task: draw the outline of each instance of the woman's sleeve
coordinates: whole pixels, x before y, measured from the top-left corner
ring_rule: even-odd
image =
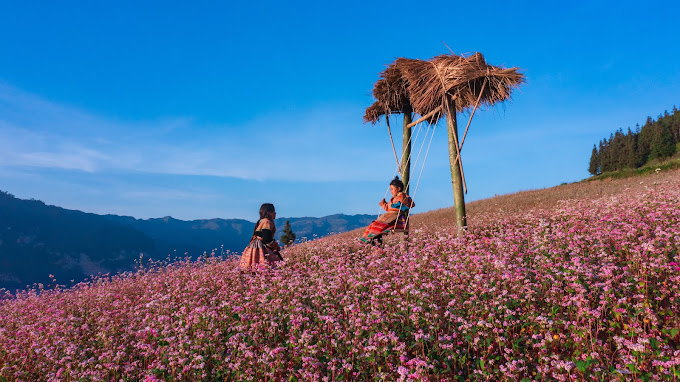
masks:
[[[398,199],[399,199],[398,202],[399,202],[403,205],[409,208],[413,208],[415,205],[412,198],[409,196],[405,194],[401,194]]]
[[[260,237],[261,237],[264,244],[270,244],[273,240],[274,242],[274,237],[272,231],[269,229],[264,228],[266,229],[260,229]]]
[[[274,231],[275,229],[272,222],[268,219],[263,219],[257,229],[261,238],[265,244],[270,244],[274,239]]]

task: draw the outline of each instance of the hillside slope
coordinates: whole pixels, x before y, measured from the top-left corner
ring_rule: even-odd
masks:
[[[680,178],[680,169],[672,169],[658,173],[653,172],[645,175],[618,179],[607,178],[593,181],[588,180],[541,189],[528,190],[465,203],[469,226],[477,225],[478,217],[490,214],[516,215],[535,209],[550,209],[555,207],[558,203],[573,200],[588,200],[625,194],[641,192],[656,185],[677,183]],[[443,229],[455,227],[455,211],[453,207],[449,207],[418,214],[416,208],[410,219],[413,229],[429,228],[434,229]],[[337,235],[342,238],[360,235],[363,231],[359,229]]]
[[[81,285],[72,289],[25,293],[0,303],[0,380],[92,379],[103,380],[477,380],[677,380],[680,372],[680,171],[623,182],[582,183],[482,200],[470,208],[470,226],[464,238],[458,238],[448,219],[450,211],[442,210],[420,216],[408,247],[388,243],[383,250],[360,245],[355,235],[344,234],[300,244],[283,252],[287,261],[278,268],[241,272],[235,260],[212,259],[169,265]]]
[[[155,252],[153,240],[144,234],[130,227],[109,221],[97,215],[50,206],[36,200],[20,200],[0,191],[0,288],[23,288],[28,284],[41,282],[47,285],[50,281],[49,275],[51,274],[63,283],[71,280],[81,281],[86,277],[100,273],[114,273],[132,270],[134,266],[134,260],[139,258],[141,253],[150,254]]]

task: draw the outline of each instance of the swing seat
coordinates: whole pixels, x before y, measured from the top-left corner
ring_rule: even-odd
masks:
[[[408,214],[399,216],[395,222],[390,228],[385,230],[381,233],[366,242],[374,246],[382,247],[384,243],[383,238],[389,235],[396,234],[401,234],[401,240],[404,244],[408,242],[409,234],[410,223],[408,218]]]
[[[392,228],[389,232],[392,233],[402,233],[407,236],[408,236],[410,227],[410,223],[408,218],[408,214],[403,214],[405,215],[400,215]]]
[[[404,215],[400,215],[394,225],[386,234],[392,235],[399,234],[399,241],[408,249],[409,237],[410,223],[410,219],[408,219],[408,214]]]

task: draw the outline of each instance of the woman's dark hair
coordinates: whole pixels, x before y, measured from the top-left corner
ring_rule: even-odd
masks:
[[[259,212],[260,217],[258,221],[255,224],[253,235],[256,231],[259,224],[261,220],[265,218],[269,218],[268,214],[275,212],[275,208],[273,204],[269,203],[265,203],[261,205]]]
[[[260,219],[260,220],[266,218],[269,213],[271,213],[275,212],[275,208],[273,204],[269,203],[266,203],[262,204],[259,211]]]
[[[402,181],[400,180],[398,176],[395,176],[395,177],[390,183],[391,187],[392,186],[398,187],[401,191],[404,191],[404,185]]]

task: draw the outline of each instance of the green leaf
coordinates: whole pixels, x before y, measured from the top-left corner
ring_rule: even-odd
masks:
[[[585,372],[588,366],[586,362],[581,360],[580,360],[575,361],[575,362],[577,369],[581,372]]]
[[[658,341],[654,338],[650,338],[650,344],[652,348],[654,351],[658,351]]]

